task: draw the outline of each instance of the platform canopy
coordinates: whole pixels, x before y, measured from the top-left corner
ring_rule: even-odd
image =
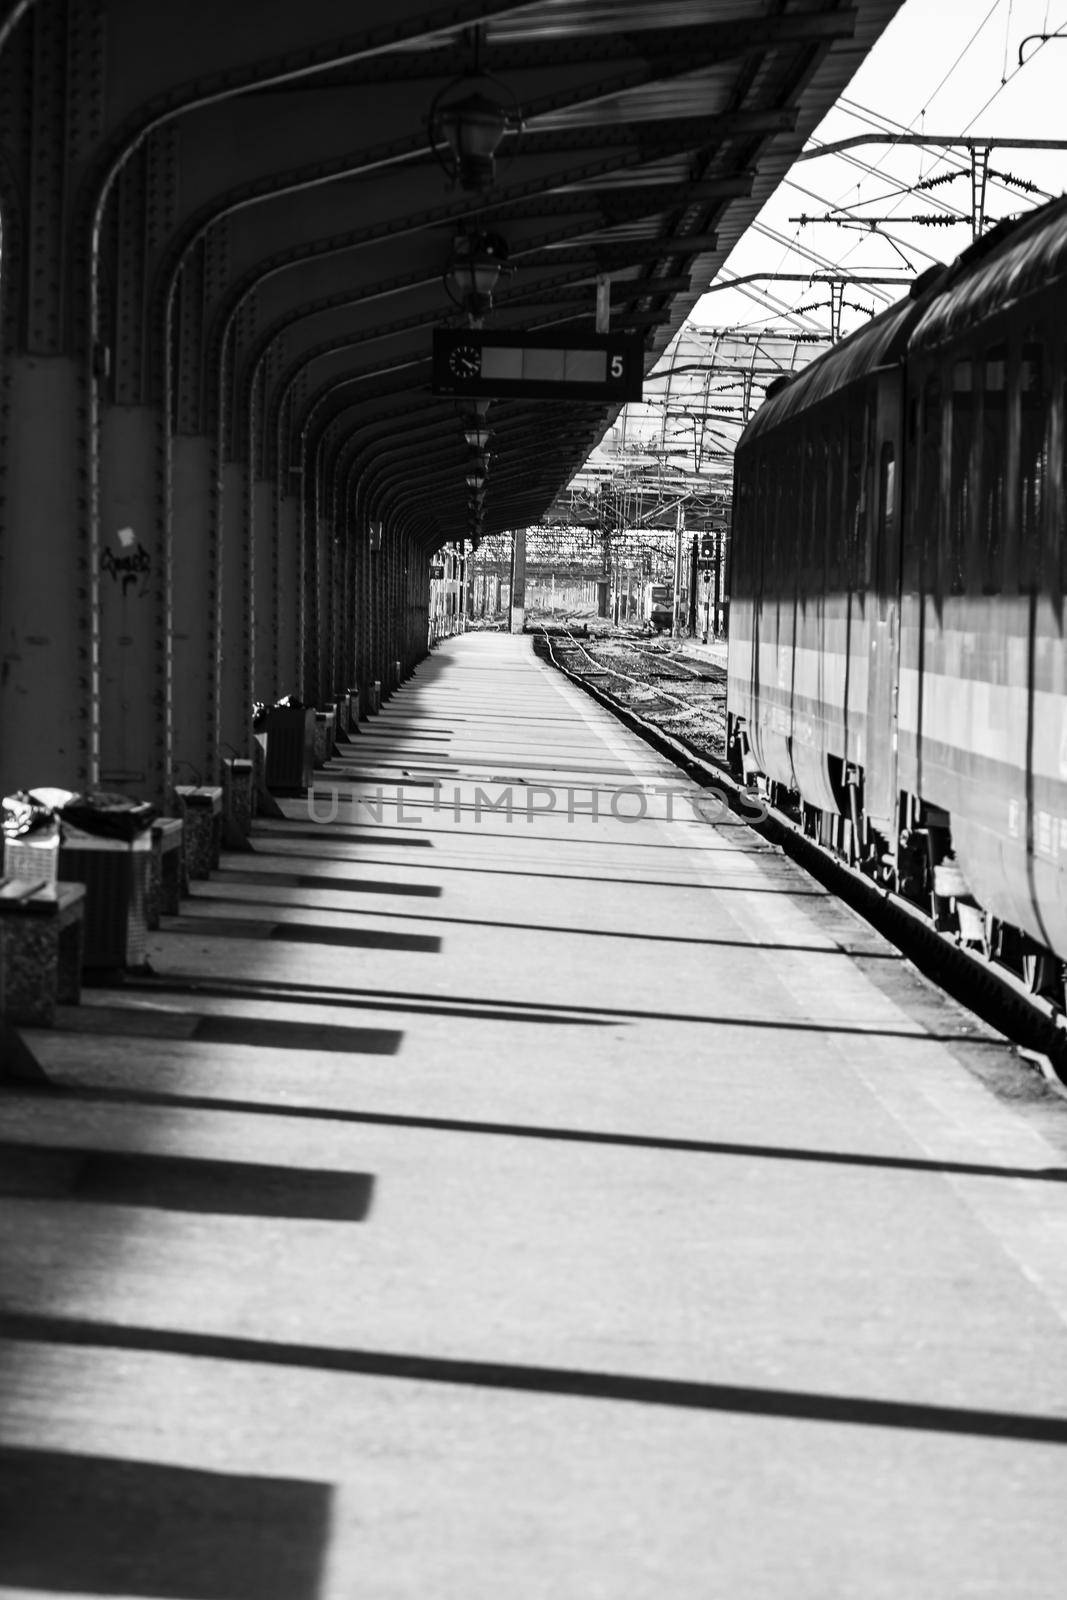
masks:
[[[541,0],[537,3],[377,4],[349,7],[351,32],[333,54],[311,47],[271,66],[269,45],[275,14],[287,9],[286,32],[302,7],[265,7],[262,37],[246,41],[268,82],[220,82],[222,99],[203,96],[177,118],[184,167],[191,158],[210,165],[213,176],[195,220],[199,235],[238,252],[244,264],[237,318],[259,297],[255,338],[238,347],[236,395],[261,382],[267,415],[278,420],[292,464],[314,469],[315,453],[344,441],[374,517],[403,526],[429,549],[479,528],[486,533],[536,521],[618,415],[615,398],[494,399],[472,450],[457,397],[434,392],[431,360],[434,329],[528,330],[578,343],[595,332],[599,282],[602,327],[639,338],[649,370],[898,8],[898,0]],[[241,52],[226,40],[218,61]],[[307,12],[321,33],[321,4]]]

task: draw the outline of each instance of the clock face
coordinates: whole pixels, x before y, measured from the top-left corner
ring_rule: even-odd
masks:
[[[479,376],[481,365],[481,351],[477,345],[458,345],[452,351],[449,357],[449,368],[452,374],[457,377],[473,378]]]

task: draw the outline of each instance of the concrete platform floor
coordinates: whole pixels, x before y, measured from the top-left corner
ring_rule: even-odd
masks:
[[[2,1087],[2,1596],[168,1596],[183,1600],[857,1600],[1060,1600],[1067,1568],[1067,1108],[999,1040],[934,991],[862,923],[533,655],[531,641],[487,633],[443,645],[285,816],[256,826],[254,854],[232,854],[151,944],[152,979],[87,992],[54,1031],[27,1033],[52,1083]]]

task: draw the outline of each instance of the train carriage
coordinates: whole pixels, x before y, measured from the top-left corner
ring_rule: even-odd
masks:
[[[1064,410],[1067,381],[1067,204],[1064,198],[983,238],[950,267],[924,274],[908,297],[823,357],[765,403],[742,437],[737,451],[728,705],[732,756],[762,774],[779,797],[794,797],[812,830],[884,881],[951,913],[962,936],[1016,951],[1036,986],[1060,985],[1067,942],[1067,668],[1064,643]]]

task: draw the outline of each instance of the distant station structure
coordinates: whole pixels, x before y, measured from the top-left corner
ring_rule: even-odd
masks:
[[[688,597],[693,559],[709,574],[708,583],[721,596],[730,521],[733,453],[737,440],[773,381],[795,375],[831,344],[829,335],[781,326],[758,331],[684,325],[658,364],[645,378],[643,399],[626,404],[576,476],[526,535],[525,609],[640,621],[648,610],[647,590],[673,584],[680,553],[684,570],[681,592]],[[507,609],[512,570],[512,540],[488,536],[470,563],[464,603],[471,618],[499,616]]]

